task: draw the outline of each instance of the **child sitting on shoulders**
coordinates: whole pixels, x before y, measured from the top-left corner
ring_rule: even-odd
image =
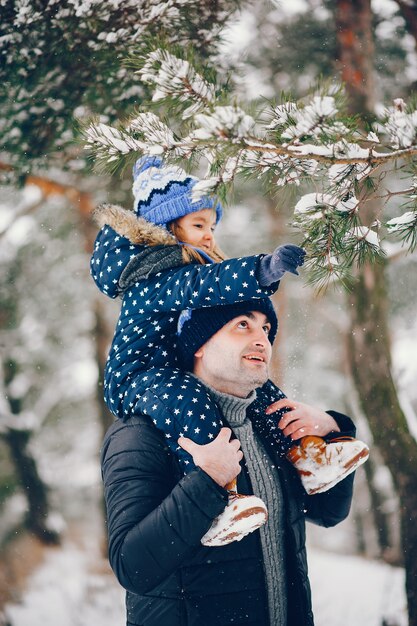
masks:
[[[145,157],[138,160],[134,168],[134,212],[106,204],[96,211],[95,219],[101,227],[91,261],[91,273],[99,289],[111,298],[122,297],[122,307],[105,369],[104,393],[107,405],[114,415],[124,420],[139,412],[147,414],[165,434],[168,445],[178,457],[184,474],[194,469],[192,458],[176,444],[180,435],[189,437],[199,444],[209,443],[219,433],[222,423],[220,412],[204,387],[195,377],[179,369],[176,351],[177,325],[181,311],[245,302],[249,300],[264,301],[276,291],[285,272],[297,273],[297,267],[303,264],[305,252],[295,245],[280,246],[270,255],[255,255],[226,260],[215,244],[214,231],[222,216],[222,207],[208,197],[192,203],[191,192],[197,180],[178,167],[167,166],[158,158]],[[367,456],[367,446],[356,440],[339,442],[337,450],[333,444],[332,459],[338,469],[330,484],[323,463],[331,442],[319,442],[321,461],[306,464],[305,455],[295,452],[304,449],[275,429],[273,441],[295,466],[308,493],[325,491],[356,468]],[[225,545],[231,532],[228,507],[238,504],[240,511],[263,508],[264,515],[242,534],[233,535],[235,540],[256,529],[268,519],[265,506],[257,496],[238,496],[231,488],[228,506],[201,540],[204,545]],[[269,381],[267,404],[286,396]],[[270,423],[272,431],[280,416],[279,412],[272,417],[265,414],[265,424]],[[276,389],[276,398],[271,396],[271,386]],[[263,397],[261,388],[257,399]]]

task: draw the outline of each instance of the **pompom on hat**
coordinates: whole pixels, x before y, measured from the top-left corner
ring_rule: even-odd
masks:
[[[278,321],[276,313],[270,298],[266,297],[227,305],[221,305],[213,307],[205,307],[193,310],[189,309],[182,311],[179,318],[177,328],[177,356],[181,367],[188,371],[192,371],[194,362],[194,355],[204,344],[226,324],[236,317],[251,311],[258,311],[265,314],[271,326],[268,336],[270,343],[274,342],[278,328]]]
[[[134,212],[153,224],[165,226],[170,222],[191,213],[209,208],[216,210],[216,224],[220,221],[222,214],[222,206],[209,197],[202,198],[196,202],[192,202],[191,191],[199,179],[188,174],[182,169],[178,167],[164,164],[163,160],[158,157],[145,156],[138,159],[133,168],[133,184],[132,189],[134,197]]]

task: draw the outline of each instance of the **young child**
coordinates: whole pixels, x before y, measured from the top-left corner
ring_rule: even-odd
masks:
[[[101,291],[112,298],[121,296],[123,301],[106,367],[104,385],[105,399],[111,411],[121,419],[126,419],[139,411],[148,415],[165,434],[169,447],[178,455],[184,474],[194,468],[191,457],[177,445],[178,436],[188,436],[201,445],[215,438],[221,427],[221,415],[205,388],[195,377],[178,369],[176,354],[177,321],[182,310],[238,303],[253,299],[263,301],[275,292],[285,271],[297,274],[297,267],[303,263],[304,251],[296,246],[281,246],[271,255],[258,255],[226,260],[215,244],[214,229],[221,218],[223,208],[208,198],[192,203],[191,191],[197,180],[176,167],[165,166],[159,158],[145,158],[137,160],[134,170],[134,212],[107,205],[98,210],[95,218],[101,227],[91,262],[91,274]],[[240,539],[266,521],[267,513],[262,501],[254,496],[239,497],[231,493],[225,512],[215,520],[209,533],[202,540],[203,545],[224,545],[230,532],[228,507],[237,506],[244,512],[258,511],[253,515],[254,525],[232,539]],[[287,453],[292,444],[275,427],[274,440]],[[352,459],[356,454],[349,447],[350,442],[343,445]],[[328,488],[319,477],[316,485],[323,491]],[[274,399],[285,396],[274,386],[276,393]],[[269,387],[268,404],[272,395]]]

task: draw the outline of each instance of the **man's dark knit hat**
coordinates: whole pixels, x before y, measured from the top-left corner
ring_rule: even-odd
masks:
[[[187,309],[180,314],[177,331],[177,354],[180,365],[187,371],[192,371],[195,352],[226,324],[233,319],[238,316],[251,311],[258,311],[265,314],[272,327],[267,337],[272,345],[278,329],[278,321],[274,307],[269,297],[268,297],[225,305],[220,305],[213,307],[206,307],[193,310]]]

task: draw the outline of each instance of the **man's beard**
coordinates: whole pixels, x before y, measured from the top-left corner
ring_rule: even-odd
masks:
[[[246,383],[248,387],[252,390],[257,388],[263,385],[268,379],[268,371],[266,367],[261,373],[261,371],[257,372],[245,372],[246,376],[242,376],[240,380],[241,380],[242,384]]]

